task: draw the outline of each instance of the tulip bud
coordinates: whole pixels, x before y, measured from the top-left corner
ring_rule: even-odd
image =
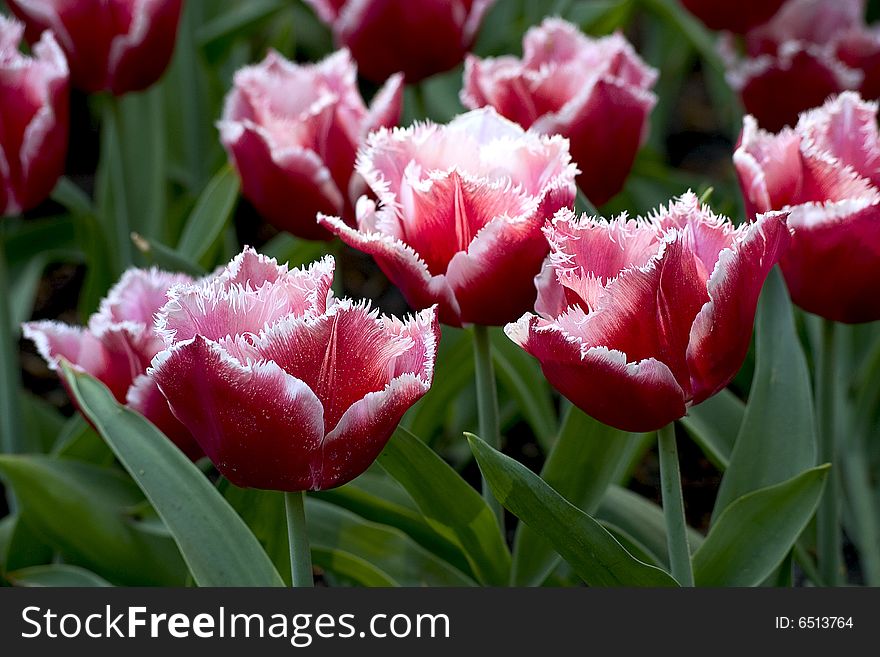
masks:
[[[685,415],[689,406],[701,402],[724,388],[740,368],[748,349],[760,290],[769,272],[790,241],[784,213],[763,214],[753,223],[735,227],[729,220],[701,207],[694,194],[688,193],[645,218],[605,220],[584,215],[578,220],[570,210],[562,209],[544,229],[552,250],[538,279],[537,315],[529,313],[505,328],[506,335],[540,361],[543,372],[552,385],[586,413],[607,424],[628,431],[654,431]]]
[[[523,42],[524,56],[522,60],[508,56],[486,59],[469,56],[466,62],[461,100],[465,106],[473,109],[490,105],[501,114],[523,126],[547,134],[560,134],[569,139],[571,155],[581,171],[577,184],[594,204],[601,205],[621,190],[639,149],[648,133],[648,116],[657,99],[650,91],[658,73],[644,63],[621,34],[595,39],[587,37],[575,26],[560,19],[550,18],[527,32]]]
[[[419,124],[406,129],[382,130],[371,134],[358,159],[358,171],[379,202],[365,196],[357,202],[357,230],[337,218],[319,215],[319,223],[338,235],[346,244],[372,255],[391,281],[397,285],[412,307],[421,309],[438,303],[441,321],[457,326],[467,323],[502,325],[532,306],[536,295],[532,281],[549,249],[540,227],[559,208],[573,204],[576,192],[574,180],[577,170],[570,160],[567,139],[524,131],[521,127],[499,116],[491,107],[462,114],[447,125]]]
[[[106,385],[120,403],[124,403],[145,416],[173,441],[189,457],[195,459],[203,454],[188,432],[173,415],[155,383],[146,373],[150,361],[164,346],[154,331],[154,314],[166,301],[166,292],[175,285],[192,282],[188,276],[156,270],[129,269],[102,301],[98,312],[92,315],[86,327],[70,326],[56,321],[40,321],[23,324],[24,337],[31,340],[52,370],[57,370],[59,358],[64,358],[77,368],[94,376]]]
[[[775,135],[760,129],[754,117],[747,116],[734,160],[747,208],[752,214],[785,208],[790,211],[789,224],[793,231],[791,247],[781,260],[781,267],[794,302],[806,310],[832,320],[850,323],[880,320],[880,297],[875,286],[880,276],[880,135],[877,125],[878,104],[863,101],[856,92],[846,92],[829,100],[821,107],[802,114],[794,129],[787,128]]]
[[[31,58],[20,53],[18,47],[22,37],[23,25],[0,15],[0,216],[15,214],[35,207],[49,195],[64,169],[68,135],[69,74],[66,59],[50,32],[43,33],[33,48]]]
[[[156,320],[166,348],[154,358],[150,372],[175,414],[189,430],[219,471],[237,486],[289,491],[319,490],[342,485],[365,471],[384,447],[406,410],[431,387],[439,335],[435,308],[404,320],[379,315],[365,304],[331,296],[334,261],[329,256],[307,268],[291,270],[247,248],[216,276],[191,285],[175,287]]]
[[[222,119],[218,125],[222,141],[242,180],[243,192],[260,214],[276,227],[306,239],[330,239],[331,235],[314,220],[319,212],[352,216],[351,204],[348,200],[357,150],[367,133],[376,128],[396,124],[401,110],[402,78],[394,75],[376,95],[370,108],[366,107],[357,88],[357,72],[348,52],[342,49],[317,64],[297,65],[273,51],[258,65],[245,67],[236,73],[233,88],[227,97]]]
[[[496,0],[306,0],[324,22],[331,26],[337,46],[348,48],[352,53],[362,74],[375,82],[382,82],[398,71],[404,72],[407,83],[416,83],[434,74],[449,70],[459,64],[472,45],[484,16]]]
[[[109,91],[115,95],[146,89],[160,78],[171,60],[182,7],[182,0],[18,0],[8,0],[9,7],[27,26],[26,36],[31,43],[47,28],[54,32],[70,63],[72,81],[75,86],[87,92]]]

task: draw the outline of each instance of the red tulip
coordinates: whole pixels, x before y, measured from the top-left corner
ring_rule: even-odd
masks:
[[[51,33],[45,32],[34,46],[32,58],[19,53],[18,47],[23,31],[22,25],[0,15],[0,216],[15,214],[35,207],[49,195],[63,171],[68,139],[68,102],[69,78],[66,60]]]
[[[357,203],[358,230],[350,227],[336,217],[319,216],[319,221],[351,246],[370,254],[415,309],[439,304],[441,322],[458,326],[466,323],[501,326],[532,306],[536,294],[532,282],[549,248],[540,230],[544,220],[560,208],[572,204],[576,193],[574,180],[577,170],[570,162],[567,140],[559,136],[543,136],[528,132],[487,108],[461,115],[447,125],[419,124],[406,129],[384,130],[371,134],[359,158],[358,170],[378,200],[378,204],[364,195]]]
[[[153,380],[145,374],[152,359],[165,346],[154,330],[154,314],[167,302],[166,293],[172,286],[192,282],[188,276],[156,270],[129,269],[110,291],[97,312],[90,319],[87,327],[72,326],[53,321],[41,321],[24,324],[23,335],[33,342],[52,370],[56,370],[59,358],[64,358],[75,367],[96,377],[106,385],[120,403],[125,403],[145,416],[171,439],[185,453],[194,460],[203,454],[187,430],[175,419]]]
[[[183,422],[221,473],[238,486],[290,491],[324,489],[342,485],[362,473],[381,451],[406,410],[430,388],[439,335],[435,308],[404,321],[379,315],[365,304],[334,299],[330,291],[335,263],[330,256],[306,269],[289,269],[247,248],[216,276],[190,286],[175,288],[156,321],[167,347],[153,361],[151,371],[176,416]]]
[[[108,91],[116,95],[145,89],[157,81],[169,64],[172,54],[183,0],[8,0],[9,8],[26,24],[28,41],[35,41],[45,29],[52,29],[69,59],[73,84],[86,92]]]
[[[708,27],[714,30],[724,30],[740,34],[766,22],[782,7],[786,0],[681,0],[682,4]]]
[[[362,74],[373,81],[382,82],[395,72],[402,71],[408,83],[415,83],[434,74],[449,70],[461,62],[474,42],[484,15],[496,0],[306,0],[321,19],[332,27],[335,40],[338,45],[350,49]]]
[[[747,59],[739,61],[732,55],[729,41],[727,47],[730,70],[728,76],[731,85],[740,92],[746,110],[757,118],[762,126],[772,131],[795,123],[800,112],[822,104],[828,96],[849,89],[857,89],[866,81],[872,86],[880,85],[880,80],[871,75],[869,80],[861,67],[870,68],[878,49],[865,42],[869,35],[863,19],[864,0],[789,0],[770,22],[746,34]]]
[[[775,135],[761,130],[753,117],[746,117],[742,136],[734,158],[747,208],[751,214],[777,209],[790,209],[789,224],[793,230],[792,246],[780,261],[793,301],[804,309],[829,319],[850,323],[880,320],[880,297],[875,286],[880,274],[880,139],[877,126],[877,104],[862,101],[856,92],[845,92],[819,108],[803,114],[794,129],[786,129]]]
[[[552,250],[538,284],[537,315],[527,314],[504,329],[510,338],[539,360],[546,378],[568,399],[598,420],[627,431],[652,431],[686,414],[689,405],[699,403],[725,387],[739,369],[748,350],[757,301],[763,282],[789,241],[784,212],[761,215],[755,223],[734,227],[729,220],[699,206],[697,198],[690,192],[644,219],[628,220],[625,215],[611,221],[584,216],[577,220],[569,209],[561,210],[544,229]]]
[[[357,150],[367,133],[376,128],[396,124],[401,110],[402,79],[400,75],[392,76],[367,109],[357,88],[357,72],[347,50],[341,50],[317,64],[297,65],[272,52],[258,65],[245,67],[236,73],[234,87],[227,97],[222,119],[218,124],[222,140],[242,179],[243,193],[263,216],[277,227],[307,239],[328,239],[332,236],[315,222],[317,212],[351,215],[349,193]]]
[[[470,55],[466,61],[461,101],[472,110],[489,104],[507,118],[546,134],[561,134],[569,139],[571,153],[581,171],[577,181],[579,186],[593,203],[601,205],[621,190],[640,146],[647,134],[649,114],[657,99],[650,91],[658,73],[644,63],[621,34],[595,39],[587,37],[575,26],[560,19],[550,18],[527,32],[523,42],[524,56],[522,60],[509,56],[492,59],[480,59]]]

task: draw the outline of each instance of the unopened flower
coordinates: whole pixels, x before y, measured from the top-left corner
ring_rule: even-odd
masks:
[[[488,105],[494,107],[499,113],[523,126],[547,134],[561,134],[569,139],[571,154],[581,172],[576,182],[594,204],[601,205],[621,190],[648,130],[648,117],[657,99],[650,90],[656,81],[657,72],[643,62],[623,35],[617,34],[597,39],[585,36],[576,26],[557,18],[550,18],[526,33],[523,44],[524,55],[521,60],[511,56],[486,59],[469,56],[465,67],[462,103],[472,109]]]
[[[347,50],[342,50],[315,64],[298,65],[271,51],[261,64],[243,68],[236,73],[233,88],[227,97],[222,119],[219,123],[221,138],[242,180],[243,193],[266,219],[278,228],[308,239],[328,239],[331,235],[315,222],[317,212],[352,216],[349,195],[357,149],[370,130],[396,124],[401,110],[402,78],[394,75],[374,99],[371,108],[366,107],[357,87],[356,70]]]

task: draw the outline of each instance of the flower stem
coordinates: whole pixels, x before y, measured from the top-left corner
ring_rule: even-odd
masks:
[[[837,464],[836,457],[835,424],[836,420],[835,409],[836,354],[835,349],[835,323],[829,320],[822,320],[822,345],[817,363],[815,388],[819,429],[819,462]],[[818,568],[826,586],[835,586],[839,583],[842,568],[841,545],[838,504],[839,496],[839,478],[836,466],[831,473],[817,511],[817,537]]]
[[[668,552],[672,576],[683,586],[693,586],[694,582],[687,533],[680,474],[678,454],[673,422],[658,431],[658,441],[661,481],[662,503],[666,527]]]
[[[304,508],[305,492],[286,492],[284,496],[287,519],[291,567],[292,587],[314,587],[311,558]]]
[[[481,325],[474,325],[474,350],[479,429],[480,437],[489,445],[497,450],[501,448],[497,390],[491,354],[491,346],[488,327]],[[504,521],[503,510],[500,504],[494,496],[487,481],[483,477],[482,484],[483,497],[495,516],[503,533],[504,529]]]

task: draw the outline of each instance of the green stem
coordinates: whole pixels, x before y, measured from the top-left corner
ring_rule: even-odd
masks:
[[[5,228],[1,223],[7,220],[0,218],[0,292],[0,366],[0,450],[4,453],[19,453],[23,451],[23,434],[19,392],[21,388],[21,381],[18,358],[17,332],[12,325],[13,320],[10,305],[10,292],[12,288],[6,261]]]
[[[822,343],[816,370],[815,394],[817,399],[817,406],[819,437],[819,463],[831,463],[837,465],[835,439],[835,399],[836,365],[835,342],[835,323],[829,320],[823,320]],[[817,547],[819,571],[826,585],[835,586],[839,583],[842,570],[841,543],[841,535],[839,521],[839,476],[834,466],[817,511]]]
[[[428,106],[424,86],[422,82],[412,85],[413,97],[414,101],[416,118],[420,120],[426,120],[430,118],[428,112]]]
[[[658,441],[661,481],[662,503],[666,527],[667,543],[672,576],[683,586],[694,586],[694,581],[688,541],[680,474],[678,454],[675,435],[674,422],[658,431]]]
[[[844,480],[847,496],[850,501],[850,506],[858,528],[858,536],[859,556],[866,585],[875,587],[880,586],[880,525],[877,521],[880,517],[871,484],[867,460],[867,448],[864,436],[858,435],[856,439],[858,444],[846,454],[843,460],[844,470]]]
[[[109,96],[104,99],[102,118],[101,147],[100,157],[101,189],[99,205],[101,220],[112,240],[114,247],[114,254],[107,254],[112,261],[115,275],[119,274],[132,264],[133,258],[128,200],[122,141],[122,113],[119,106],[120,100],[113,96]]]
[[[599,212],[595,205],[593,204],[582,190],[578,187],[575,202],[575,208],[578,213],[587,215],[593,217],[599,217]]]
[[[489,445],[498,451],[501,447],[497,390],[491,354],[491,346],[488,326],[474,325],[474,353],[478,412],[480,437]],[[495,516],[503,533],[504,529],[503,509],[493,494],[487,481],[483,477],[482,486],[483,497]]]
[[[291,566],[292,587],[314,587],[310,548],[307,532],[304,505],[305,492],[285,492],[285,499]]]

